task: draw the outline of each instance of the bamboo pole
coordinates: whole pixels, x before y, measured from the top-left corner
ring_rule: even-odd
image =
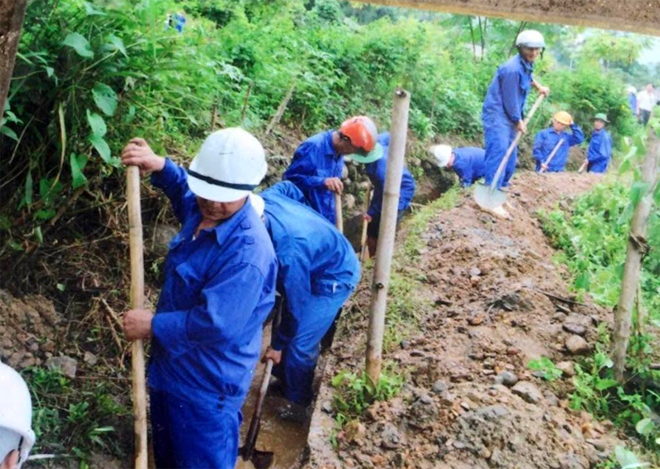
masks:
[[[410,93],[401,89],[397,89],[394,94],[394,99],[391,128],[391,138],[384,191],[383,206],[379,231],[379,244],[376,256],[372,286],[372,292],[366,361],[366,372],[373,383],[378,383],[381,372],[383,339],[385,326],[385,318],[390,271],[395,240],[400,188],[403,170],[407,135],[410,100]]]
[[[335,223],[338,230],[343,234],[343,218],[342,201],[340,193],[334,193],[335,203],[335,219],[336,217]]]
[[[560,139],[545,162],[543,163],[541,168],[539,172],[541,173],[545,173],[550,164],[556,155],[558,151],[564,142],[564,140]]]
[[[367,235],[368,226],[369,222],[363,218],[363,222],[361,238],[361,243],[360,262],[362,263],[366,260],[368,256]],[[372,191],[372,186],[370,185],[368,186],[365,199],[364,212],[365,217],[368,210],[370,204]]]
[[[648,190],[637,205],[634,212],[628,239],[625,265],[620,298],[615,313],[613,341],[614,369],[615,378],[620,382],[624,381],[624,376],[627,352],[630,336],[632,310],[639,283],[642,260],[648,248],[646,240],[648,218],[653,206],[653,197],[658,181],[658,167],[660,156],[660,141],[651,127],[649,134],[647,152],[642,167],[642,181],[648,185]]]
[[[131,273],[131,287],[130,296],[132,309],[144,309],[144,275],[143,252],[143,234],[140,201],[140,174],[137,166],[128,166],[127,171],[127,190],[129,225]],[[135,340],[132,344],[132,369],[135,451],[135,469],[147,469],[147,456],[148,452],[147,441],[146,383],[144,349],[142,340]]]
[[[271,120],[265,132],[265,136],[268,136],[272,131],[279,123],[282,117],[291,98],[296,86],[295,80],[294,82],[289,88],[283,99],[278,107],[276,113]]]
[[[27,0],[0,0],[0,127],[2,124],[5,104],[9,89],[11,78],[13,74],[14,64],[27,4]]]

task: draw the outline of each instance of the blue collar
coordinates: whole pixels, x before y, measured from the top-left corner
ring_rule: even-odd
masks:
[[[340,155],[337,154],[332,143],[332,136],[335,130],[330,130],[325,133],[323,141],[324,141],[324,154],[330,156],[334,158],[339,158]]]
[[[534,69],[534,64],[526,61],[522,56],[523,55],[518,54],[520,63],[522,66],[524,71],[528,72],[532,72]]]

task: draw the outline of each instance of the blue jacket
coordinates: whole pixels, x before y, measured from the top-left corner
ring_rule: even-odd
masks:
[[[325,179],[334,177],[341,178],[344,165],[343,157],[335,152],[332,143],[332,135],[335,131],[328,131],[311,137],[302,143],[296,151],[290,166],[282,176],[283,180],[289,180],[300,189],[311,207],[332,223],[335,224],[335,204],[334,193],[326,188],[324,183]]]
[[[563,171],[569,155],[569,147],[581,144],[584,140],[584,135],[580,128],[577,124],[571,124],[571,133],[564,131],[560,134],[555,131],[553,127],[547,128],[537,133],[533,149],[533,156],[536,161],[536,171],[541,171],[541,166],[548,158],[561,138],[564,142],[558,150],[550,164],[547,172],[561,172]]]
[[[484,164],[485,152],[482,148],[472,147],[464,147],[462,148],[455,148],[453,152],[455,156],[454,162],[452,168],[459,178],[462,187],[468,187],[485,175],[485,166]]]
[[[390,134],[387,132],[378,135],[378,141],[383,147],[384,152],[382,158],[371,163],[365,164],[365,170],[373,186],[373,196],[367,212],[371,217],[381,214],[387,168],[387,161],[389,150]],[[404,165],[401,183],[398,210],[399,212],[405,210],[409,207],[415,192],[415,181],[406,166]]]
[[[299,189],[290,182],[281,182],[261,193],[265,203],[265,211],[266,227],[273,243],[279,264],[278,281],[278,288],[285,293],[290,311],[295,316],[323,314],[323,311],[306,312],[304,306],[309,295],[324,296],[331,296],[340,286],[351,290],[355,288],[360,278],[360,264],[350,242],[331,224],[306,205],[303,195]],[[276,332],[271,345],[277,350],[282,350],[291,338]],[[334,317],[337,311],[333,310],[328,312]]]
[[[482,118],[484,125],[500,124],[506,122],[513,127],[520,121],[524,119],[524,108],[527,96],[533,80],[533,64],[526,62],[520,55],[516,55],[499,67],[488,89],[484,102],[482,112]]]
[[[262,326],[274,303],[277,269],[275,254],[266,229],[248,201],[237,213],[214,228],[201,231],[194,240],[194,234],[202,218],[195,195],[189,190],[186,171],[168,160],[163,170],[152,175],[152,183],[164,191],[170,200],[175,214],[183,227],[171,243],[164,269],[164,283],[152,324],[153,332],[151,361],[149,368],[149,384],[153,389],[191,400],[191,395],[199,406],[240,408],[252,378],[252,372],[260,352]]]
[[[598,131],[594,130],[591,139],[588,149],[587,159],[588,161],[588,172],[602,173],[606,172],[612,153],[612,141],[608,132],[604,129]]]

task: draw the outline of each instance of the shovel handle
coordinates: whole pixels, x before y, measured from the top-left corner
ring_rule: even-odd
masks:
[[[543,166],[540,171],[540,173],[544,173],[546,171],[545,167],[549,166],[549,165],[553,159],[564,142],[564,140],[560,139],[543,165]]]
[[[505,155],[498,168],[494,178],[491,184],[490,190],[491,194],[495,192],[498,182],[508,163],[510,157],[517,145],[519,141],[522,136],[522,132],[518,131],[514,140],[510,145]],[[527,125],[546,96],[544,94],[540,94],[534,104],[524,121]]]
[[[268,359],[260,388],[259,394],[256,402],[254,411],[246,438],[242,456],[245,461],[249,460],[251,458],[255,448],[258,434],[260,427],[260,423],[263,410],[263,403],[266,396],[274,363],[272,359]]]
[[[369,222],[365,219],[363,219],[363,222],[361,238],[361,243],[360,262],[364,262],[367,256],[368,249],[367,248],[367,234],[368,226]],[[364,211],[366,215],[371,199],[372,189],[371,185],[369,185],[366,195],[365,200],[365,204]]]
[[[578,173],[583,173],[587,167],[588,165],[588,160],[585,160],[583,164],[581,166],[578,171]]]
[[[129,227],[131,278],[130,304],[132,309],[142,309],[144,305],[144,274],[143,251],[143,233],[141,216],[140,193],[140,174],[137,166],[128,166],[127,171],[127,192]],[[134,340],[132,344],[132,386],[134,418],[135,453],[135,469],[147,469],[148,464],[147,433],[146,389],[144,347],[142,340]]]
[[[334,192],[335,206],[335,210],[336,226],[339,231],[343,234],[343,218],[342,205],[341,194]]]

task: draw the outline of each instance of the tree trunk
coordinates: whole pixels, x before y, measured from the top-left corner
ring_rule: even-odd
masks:
[[[624,269],[620,299],[615,312],[615,318],[613,344],[614,366],[615,377],[619,382],[623,382],[626,362],[626,357],[630,336],[632,311],[639,283],[640,272],[643,258],[648,248],[646,237],[648,220],[653,204],[653,197],[658,181],[658,164],[660,157],[660,142],[653,129],[650,129],[646,155],[642,167],[642,181],[648,185],[648,191],[636,206],[631,224],[627,246],[627,254]]]
[[[17,50],[22,26],[24,19],[27,0],[0,0],[0,126],[1,128],[6,99],[8,92],[15,62],[15,58]]]

